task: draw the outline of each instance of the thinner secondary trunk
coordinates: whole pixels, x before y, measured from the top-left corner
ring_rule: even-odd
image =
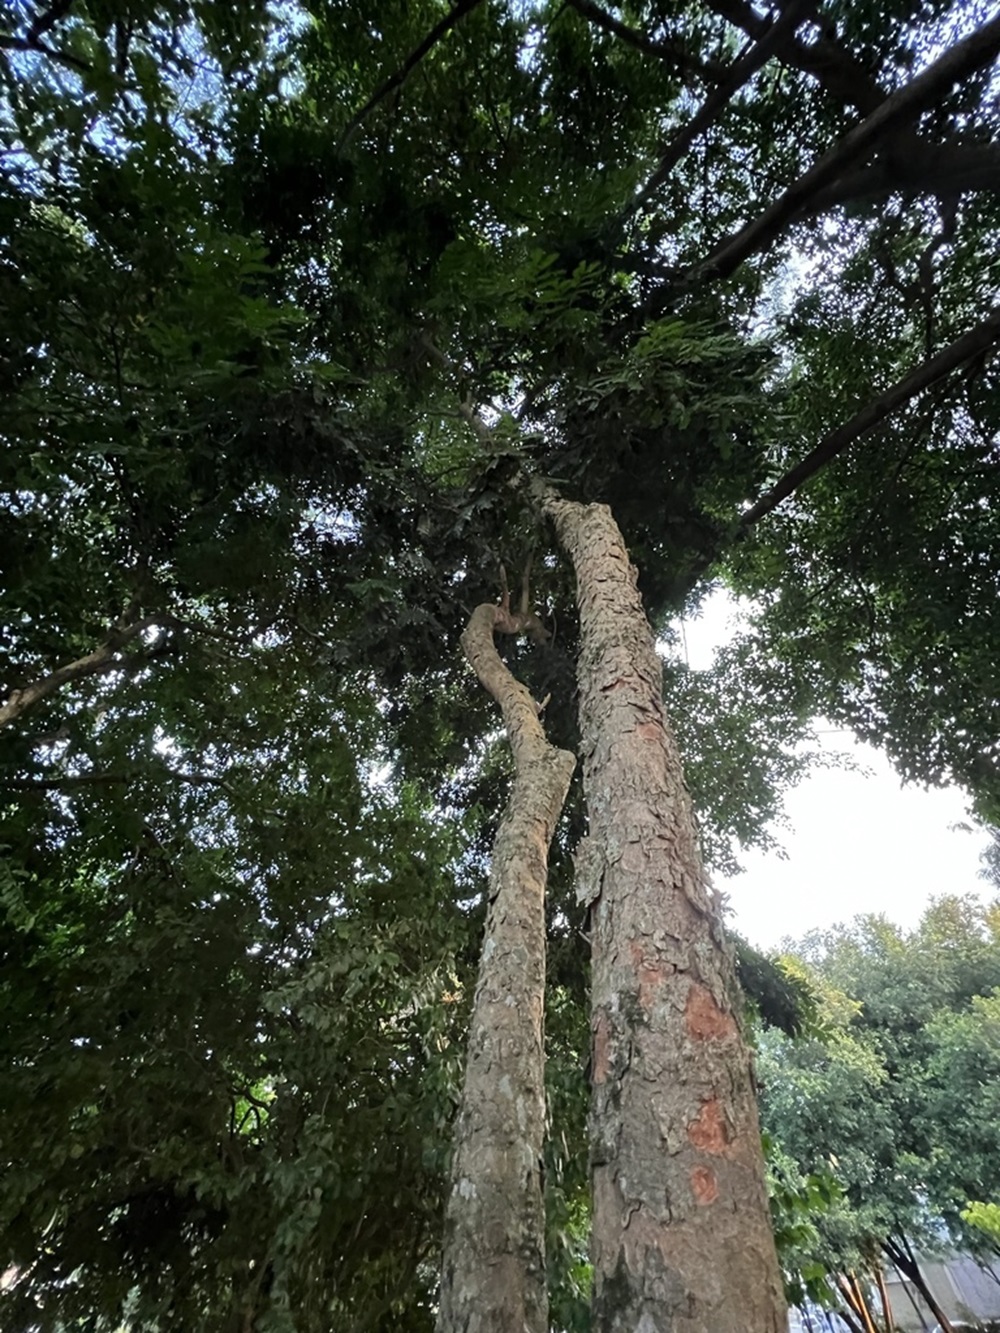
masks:
[[[470,1028],[463,1098],[455,1132],[450,1194],[446,1214],[438,1333],[548,1333],[541,1161],[545,1122],[543,1019],[545,972],[545,896],[548,850],[575,765],[575,757],[548,744],[529,691],[505,668],[494,645],[494,632],[519,633],[538,628],[537,618],[482,604],[475,610],[462,640],[465,653],[482,683],[501,706],[514,757],[515,772],[510,798],[494,845],[490,878],[490,905]]]
[[[771,1228],[750,1059],[735,1007],[732,967],[717,908],[703,872],[678,750],[663,709],[662,670],[622,537],[607,506],[573,504],[550,495],[543,502],[575,567],[581,624],[579,673],[582,750],[589,831],[578,857],[579,895],[590,903],[592,948],[592,1096],[590,1121],[593,1191],[594,1333],[785,1333],[787,1317]]]

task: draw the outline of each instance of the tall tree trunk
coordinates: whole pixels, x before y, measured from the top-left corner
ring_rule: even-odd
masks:
[[[724,943],[716,904],[706,885],[678,752],[662,704],[662,669],[622,537],[607,506],[569,503],[548,494],[542,503],[575,567],[581,623],[579,674],[582,751],[590,831],[578,856],[579,893],[592,907],[592,1135],[593,1208],[594,1333],[784,1333],[787,1316],[770,1221],[750,1058],[742,1037],[730,954]]]
[[[462,639],[465,652],[482,683],[501,706],[514,757],[515,772],[510,798],[494,845],[490,879],[490,904],[471,1022],[462,1102],[455,1132],[450,1195],[446,1211],[438,1333],[548,1333],[541,1161],[545,1122],[543,1019],[545,972],[545,896],[548,850],[575,765],[575,756],[548,745],[529,691],[506,669],[494,645],[493,632],[522,633],[540,629],[536,617],[511,611],[504,606],[479,605]]]

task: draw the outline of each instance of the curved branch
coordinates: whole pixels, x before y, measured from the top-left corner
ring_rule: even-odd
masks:
[[[60,667],[48,675],[12,692],[0,707],[0,727],[6,726],[63,685],[86,677],[103,674],[118,668],[122,664],[116,655],[124,645],[148,628],[163,622],[163,617],[149,617],[116,631],[93,652]]]
[[[1000,340],[1000,305],[982,322],[867,404],[848,421],[831,432],[798,464],[787,472],[774,486],[741,516],[740,528],[745,530],[776,508],[780,503],[858,439],[923,390],[941,380],[978,354],[994,347]]]

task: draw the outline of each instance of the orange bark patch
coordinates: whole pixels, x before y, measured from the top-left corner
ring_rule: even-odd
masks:
[[[687,1133],[689,1141],[695,1148],[714,1154],[721,1154],[726,1151],[729,1141],[729,1134],[723,1110],[719,1100],[714,1098],[702,1102],[697,1118],[688,1125]]]
[[[685,1012],[686,1025],[690,1035],[699,1040],[718,1039],[734,1036],[736,1032],[736,1026],[733,1017],[719,1008],[709,990],[697,983],[693,983],[689,991]]]
[[[647,721],[637,725],[635,730],[640,739],[656,741],[658,740],[662,741],[664,736],[664,731],[663,724],[659,721]]]
[[[629,945],[631,960],[636,973],[639,1004],[645,1013],[649,1013],[656,998],[656,993],[663,984],[668,974],[673,970],[671,966],[654,958],[650,960],[645,956],[642,942],[633,939]]]
[[[693,1169],[690,1176],[691,1187],[696,1201],[699,1205],[704,1206],[711,1204],[718,1198],[719,1192],[716,1176],[712,1170],[703,1166],[698,1166]]]
[[[593,1037],[592,1076],[594,1085],[601,1085],[606,1081],[608,1073],[610,1060],[610,1023],[605,1014],[601,1013],[597,1016]]]

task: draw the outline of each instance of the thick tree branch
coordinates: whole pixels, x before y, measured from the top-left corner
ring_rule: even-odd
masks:
[[[596,26],[618,37],[627,44],[647,54],[674,65],[678,70],[698,75],[708,80],[715,80],[726,74],[725,66],[720,62],[703,59],[692,52],[679,40],[651,38],[639,30],[631,27],[607,12],[591,0],[567,0],[567,5]]]
[[[462,18],[478,6],[483,0],[458,0],[452,10],[440,20],[394,74],[381,84],[362,107],[349,121],[340,139],[339,148],[344,149],[349,145],[368,114],[393,91],[402,86],[412,71],[440,40],[458,24]]]
[[[790,470],[763,496],[741,516],[740,527],[745,530],[776,508],[780,503],[858,439],[923,390],[943,379],[978,354],[993,348],[1000,340],[1000,307],[996,307],[985,320],[867,404],[848,421],[830,433],[800,463]]]
[[[909,129],[903,129],[887,144],[876,163],[840,179],[816,199],[809,212],[819,212],[837,204],[881,197],[895,191],[952,195],[971,190],[1000,188],[1000,164],[995,147],[986,145],[936,144]],[[782,63],[810,75],[841,105],[854,107],[867,117],[885,102],[888,94],[864,63],[827,36],[811,44],[791,35],[777,54]],[[768,32],[768,25],[745,0],[707,0],[711,8],[752,37],[760,39]]]
[[[845,167],[870,156],[878,144],[901,125],[914,118],[960,80],[992,62],[1000,51],[1000,16],[996,17],[953,47],[902,88],[885,100],[867,119],[846,134],[812,168],[786,188],[783,194],[751,223],[721,243],[705,260],[678,275],[654,300],[654,307],[667,304],[670,289],[681,290],[712,278],[729,276],[751,255],[767,248],[792,220],[801,214],[822,191],[835,182]]]
[[[549,1328],[544,1257],[544,1205],[540,1167],[545,1121],[543,1020],[545,981],[545,898],[548,850],[575,764],[575,757],[548,744],[529,690],[501,662],[493,633],[537,632],[540,623],[528,613],[511,612],[506,591],[501,606],[485,604],[475,609],[462,636],[463,649],[479,680],[501,707],[515,762],[511,794],[494,842],[490,873],[489,908],[470,1025],[461,1107],[455,1130],[450,1191],[446,1210],[437,1333],[506,1328],[541,1333]]]
[[[60,667],[48,675],[21,688],[13,690],[6,701],[0,707],[0,727],[6,726],[63,685],[86,677],[103,674],[122,666],[117,654],[124,645],[145,630],[163,622],[163,617],[151,617],[116,630],[93,652]]]
[[[888,96],[872,77],[868,68],[827,36],[814,43],[806,43],[792,36],[779,53],[783,63],[815,76],[823,87],[845,105],[853,105],[865,115],[871,114]],[[746,0],[705,0],[708,7],[756,40],[760,40],[768,31],[768,20],[759,15]]]
[[[667,178],[698,137],[715,122],[733,97],[787,41],[807,12],[813,8],[812,0],[794,0],[771,27],[765,26],[765,32],[752,48],[728,70],[723,78],[688,124],[679,131],[666,148],[656,169],[630,208],[630,214],[640,208]]]
[[[0,778],[0,789],[32,791],[68,790],[80,787],[106,785],[129,785],[142,775],[142,770],[134,769],[120,772],[97,772],[36,779]],[[175,781],[192,786],[215,786],[235,796],[235,792],[225,779],[202,773],[184,773],[168,767],[148,771],[154,776],[165,776]]]
[[[915,136],[907,136],[906,144],[913,147],[911,152],[902,151],[902,142],[898,139],[871,164],[842,176],[815,197],[806,212],[816,215],[840,204],[879,199],[893,193],[932,195],[948,199],[972,191],[1000,191],[1000,145],[972,145],[960,148],[930,143]]]
[[[523,763],[536,756],[530,747],[549,748],[539,718],[539,709],[525,686],[514,677],[500,657],[494,642],[495,633],[514,635],[526,634],[542,641],[547,635],[537,615],[529,611],[511,611],[509,593],[505,593],[501,605],[482,604],[474,609],[462,638],[463,650],[481,683],[501,708],[516,762]]]

